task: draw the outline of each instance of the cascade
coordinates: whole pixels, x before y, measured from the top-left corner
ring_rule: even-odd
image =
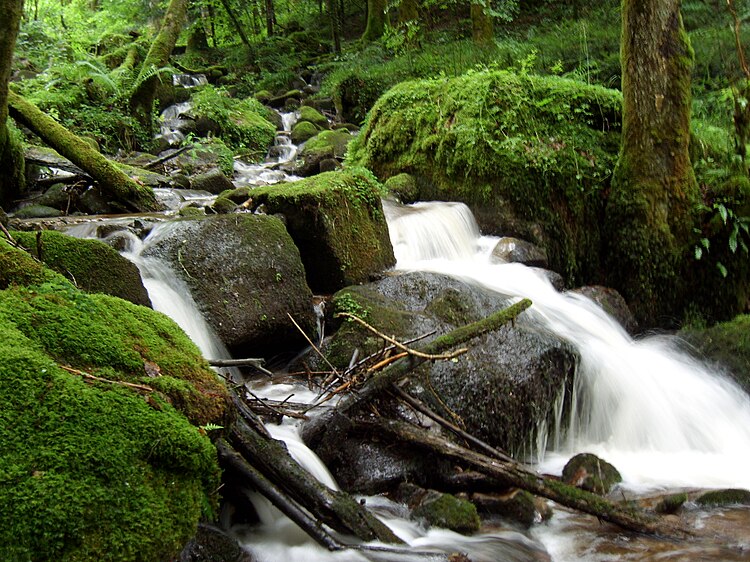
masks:
[[[750,459],[750,399],[733,381],[677,350],[674,339],[659,336],[634,341],[619,324],[588,298],[578,294],[557,292],[540,272],[519,264],[492,264],[488,256],[497,238],[481,236],[469,209],[462,204],[422,203],[405,208],[392,203],[384,204],[399,269],[430,271],[452,275],[506,296],[530,298],[534,304],[526,314],[539,330],[551,332],[574,346],[580,358],[575,385],[577,404],[569,422],[550,429],[558,433],[543,442],[558,443],[557,451],[542,452],[541,470],[560,473],[567,458],[578,452],[593,452],[618,467],[626,485],[636,490],[667,487],[750,487],[750,476],[745,469]]]

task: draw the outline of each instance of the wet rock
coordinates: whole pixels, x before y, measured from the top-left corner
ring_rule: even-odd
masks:
[[[559,273],[546,269],[533,267],[533,269],[538,272],[545,277],[558,292],[562,292],[565,288],[565,284],[564,279]]]
[[[177,173],[171,176],[171,182],[173,187],[177,189],[191,189],[192,183],[189,177],[181,173]]]
[[[201,139],[193,144],[193,148],[180,154],[168,162],[169,165],[178,167],[184,174],[195,175],[207,172],[217,167],[222,170],[225,174],[231,174],[233,163],[233,153],[221,139],[215,138]]]
[[[96,186],[92,186],[81,194],[78,201],[78,207],[88,214],[110,214],[119,211],[123,210],[116,207],[111,204],[109,198]]]
[[[255,188],[252,193],[254,207],[265,205],[268,213],[281,213],[286,217],[288,230],[301,254],[310,287],[317,293],[331,293],[347,285],[367,281],[371,276],[391,267],[395,262],[381,203],[378,187],[369,176],[350,172],[330,172],[304,180],[277,186]]]
[[[213,213],[218,214],[227,214],[232,213],[239,207],[232,200],[226,197],[218,197],[214,202],[209,208]]]
[[[528,266],[544,268],[548,266],[546,251],[532,243],[512,237],[503,237],[498,242],[491,255],[491,260],[495,263],[521,263]]]
[[[283,94],[272,98],[267,101],[267,105],[278,109],[284,107],[289,99],[294,99],[299,103],[303,97],[303,93],[299,90],[290,90]]]
[[[268,104],[273,95],[270,91],[266,90],[262,90],[254,93],[253,96],[254,98],[264,104]]]
[[[622,477],[615,467],[609,463],[590,453],[581,453],[570,459],[563,469],[562,480],[566,483],[600,495],[607,495],[614,485],[622,481]]]
[[[402,484],[399,488],[398,495],[399,499],[407,504],[412,511],[412,518],[425,520],[429,525],[449,529],[462,534],[470,534],[479,530],[480,522],[476,507],[470,501],[459,498],[451,494],[443,493],[433,490],[426,490],[410,484]]]
[[[299,157],[303,163],[295,168],[295,173],[304,177],[308,177],[320,172],[320,162],[326,159],[332,158],[343,159],[345,155],[348,144],[354,137],[345,130],[329,130],[321,132],[314,137],[307,141],[300,151]]]
[[[387,190],[398,198],[402,203],[407,204],[415,202],[418,200],[419,191],[417,186],[416,179],[411,175],[406,173],[402,173],[388,179],[385,183],[385,186]]]
[[[750,491],[743,489],[725,489],[721,490],[716,490],[708,492],[698,497],[694,502],[701,506],[717,506],[740,505],[750,505]]]
[[[625,330],[632,335],[636,333],[638,329],[638,325],[633,315],[624,299],[619,292],[614,289],[597,285],[575,288],[572,292],[580,294],[587,297],[595,302],[606,312],[611,316],[616,319]]]
[[[16,210],[12,215],[16,218],[22,219],[43,218],[50,218],[62,216],[62,211],[56,208],[44,205],[33,204],[27,205]]]
[[[217,527],[201,523],[198,527],[195,537],[186,545],[179,557],[179,562],[253,562],[254,558],[240,547],[236,539]]]
[[[226,190],[230,190],[234,188],[234,186],[230,180],[220,170],[216,168],[205,173],[193,177],[191,184],[193,189],[206,191],[212,194],[219,194]]]
[[[319,164],[319,169],[321,173],[330,172],[334,171],[340,168],[340,164],[339,161],[333,158],[329,158],[322,160]]]
[[[222,341],[240,356],[246,357],[256,353],[264,356],[305,343],[304,339],[289,321],[287,314],[291,314],[307,333],[314,333],[315,320],[311,304],[312,294],[305,281],[305,272],[297,249],[281,221],[274,217],[248,214],[234,214],[175,220],[172,229],[156,244],[147,251],[147,255],[155,255],[166,260],[190,288],[196,302]]]
[[[667,514],[673,514],[677,512],[688,499],[688,495],[685,493],[680,493],[678,494],[673,494],[665,497],[660,500],[655,507],[655,511],[658,513]]]
[[[513,522],[525,528],[529,528],[536,523],[549,519],[552,513],[546,502],[537,498],[528,492],[520,489],[514,489],[506,494],[473,493],[470,497],[471,501],[480,512],[496,515]]]
[[[51,186],[39,197],[35,201],[36,204],[52,207],[57,209],[64,210],[68,207],[71,201],[72,194],[68,190],[68,186],[63,183],[56,183]]]

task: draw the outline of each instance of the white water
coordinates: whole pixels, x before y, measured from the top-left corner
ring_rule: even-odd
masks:
[[[616,322],[586,297],[571,293],[558,293],[542,275],[520,264],[490,264],[489,255],[497,238],[482,237],[468,208],[461,204],[422,203],[406,208],[387,202],[385,208],[399,270],[417,270],[445,273],[482,286],[507,296],[531,298],[533,305],[525,314],[539,327],[571,343],[581,355],[576,384],[577,393],[576,414],[566,436],[551,435],[547,442],[560,444],[557,451],[547,452],[539,469],[559,473],[568,458],[578,452],[592,452],[615,465],[623,475],[625,485],[635,490],[681,487],[750,487],[750,401],[745,393],[727,378],[676,350],[673,341],[664,337],[633,340]]]

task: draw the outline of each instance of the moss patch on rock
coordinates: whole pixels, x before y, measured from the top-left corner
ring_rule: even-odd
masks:
[[[476,507],[470,502],[447,493],[430,492],[414,510],[412,515],[417,518],[423,518],[431,525],[448,529],[465,534],[470,534],[479,530],[480,522]]]
[[[173,559],[195,531],[199,518],[211,515],[220,478],[214,446],[191,423],[221,422],[226,412],[226,391],[187,337],[168,317],[115,297],[81,292],[59,275],[33,262],[31,275],[15,277],[0,293],[0,439],[4,443],[0,457],[0,514],[6,522],[0,534],[0,559],[17,561],[56,560],[67,562],[87,560],[118,561]],[[62,365],[111,381],[126,381],[148,385],[157,390],[138,393],[114,382],[96,381],[62,369]],[[1,243],[0,256],[7,261],[14,254],[20,264],[29,265],[27,254]],[[21,287],[17,282],[38,280],[43,283]]]
[[[716,490],[703,494],[696,499],[695,503],[702,506],[717,506],[740,505],[750,505],[750,491],[742,489],[724,489],[722,490]]]
[[[618,154],[621,95],[615,91],[562,78],[521,75],[503,71],[480,71],[449,79],[421,80],[399,84],[382,96],[375,105],[361,134],[350,144],[348,160],[371,168],[382,180],[406,171],[420,178],[420,198],[457,200],[469,204],[486,233],[514,235],[546,247],[552,268],[563,274],[569,283],[577,284],[596,273],[599,262],[599,227],[604,210],[604,195]]]
[[[120,297],[136,304],[150,306],[150,300],[143,284],[137,267],[102,241],[78,239],[58,232],[46,230],[38,233],[30,232],[13,232],[15,239],[46,265],[70,280],[81,289],[91,293],[102,293]]]
[[[264,204],[269,212],[285,214],[287,229],[299,249],[306,271],[308,283],[314,292],[331,293],[347,285],[356,284],[368,280],[370,276],[394,265],[395,261],[381,204],[381,187],[366,170],[351,170],[343,172],[329,172],[297,182],[262,188],[253,191],[254,205]]]

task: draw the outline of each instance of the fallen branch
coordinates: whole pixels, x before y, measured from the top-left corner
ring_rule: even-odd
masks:
[[[273,376],[273,373],[263,367],[264,360],[257,358],[247,358],[245,359],[209,359],[208,362],[210,366],[219,367],[232,367],[251,366],[269,376]]]
[[[64,370],[68,372],[83,377],[86,381],[98,382],[116,385],[123,386],[144,392],[154,392],[154,389],[148,386],[122,381],[113,380],[95,376],[91,374],[63,365],[58,365]]]
[[[404,422],[380,418],[376,421],[361,422],[362,426],[407,443],[418,446],[469,466],[486,475],[551,500],[559,504],[597,517],[631,531],[676,538],[682,538],[691,535],[689,531],[674,526],[660,519],[634,507],[618,505],[600,496],[555,480],[546,478],[527,468],[517,461],[494,458],[455,444],[433,433]]]
[[[163,156],[145,164],[143,167],[145,169],[153,168],[176,157],[189,149],[193,148],[193,145],[186,145],[171,153],[165,156]]]

